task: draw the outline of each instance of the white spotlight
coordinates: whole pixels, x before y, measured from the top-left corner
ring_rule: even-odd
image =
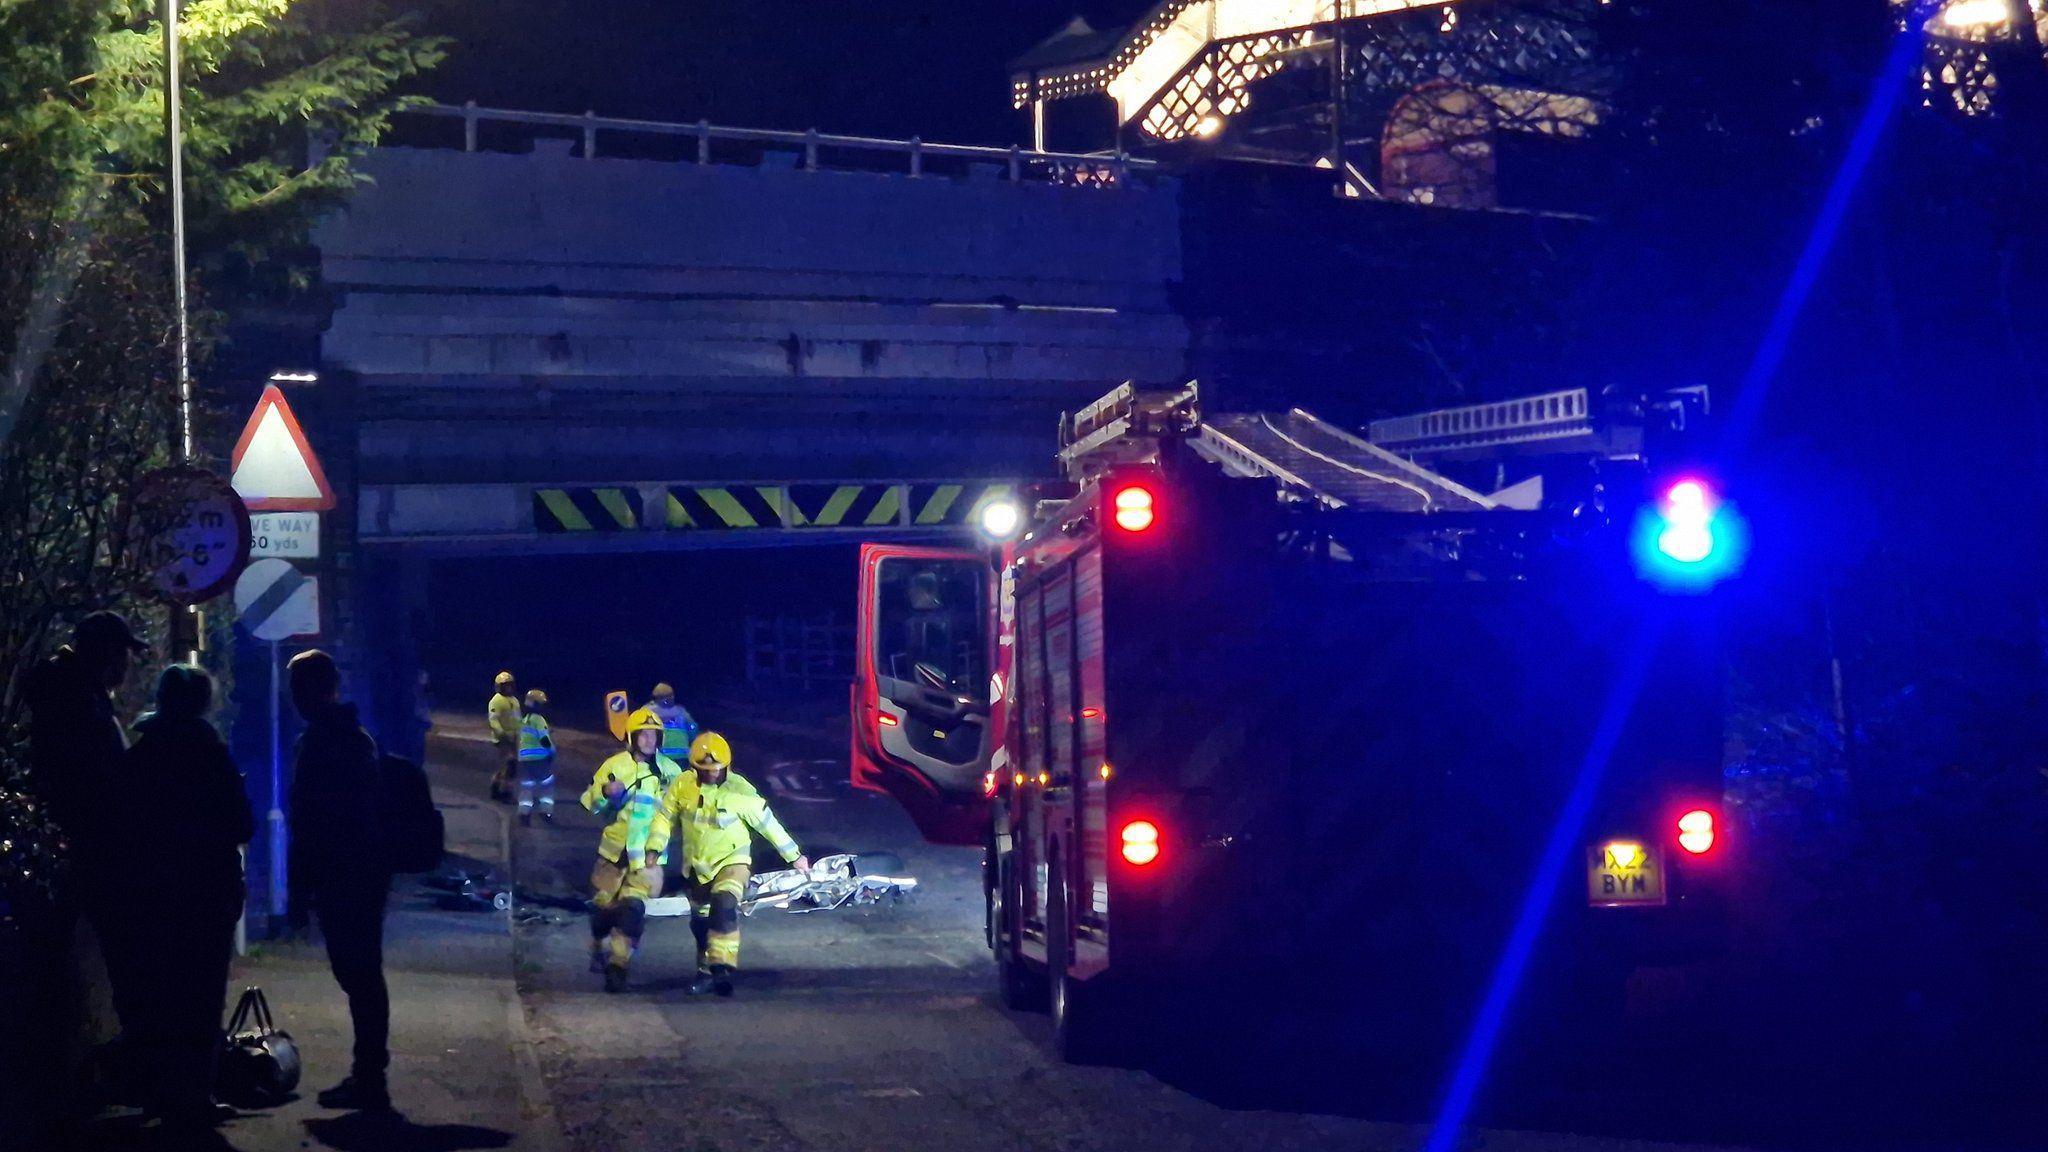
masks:
[[[1016,502],[1009,500],[996,500],[987,504],[981,509],[979,527],[983,534],[993,540],[1007,540],[1014,536],[1022,525],[1023,518],[1022,509]]]

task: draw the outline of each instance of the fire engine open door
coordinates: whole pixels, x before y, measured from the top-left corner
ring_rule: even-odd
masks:
[[[982,785],[995,741],[989,722],[988,570],[985,558],[977,551],[868,544],[861,547],[852,709],[851,774],[855,787],[888,793],[903,805],[928,841],[978,845],[986,836],[986,811]]]

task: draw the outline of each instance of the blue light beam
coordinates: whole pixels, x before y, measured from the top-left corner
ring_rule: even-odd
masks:
[[[1740,380],[1728,426],[1728,444],[1738,447],[1747,439],[1762,412],[1770,384],[1782,363],[1799,318],[1811,296],[1854,197],[1888,126],[1912,88],[1912,80],[1918,76],[1923,42],[1912,24],[1896,36],[1853,135],[1755,353]]]
[[[1608,763],[1640,691],[1656,641],[1655,633],[1641,635],[1616,681],[1571,790],[1553,826],[1471,1030],[1460,1054],[1424,1152],[1454,1152],[1569,859],[1579,838]],[[1757,349],[1744,374],[1728,427],[1728,445],[1743,444],[1762,412],[1769,384],[1783,361],[1798,320],[1813,291],[1857,189],[1917,69],[1921,47],[1918,32],[1910,26],[1896,36],[1863,113]]]
[[[1569,793],[1542,850],[1534,877],[1521,903],[1503,953],[1456,1066],[1441,1111],[1423,1152],[1452,1152],[1475,1099],[1515,995],[1530,960],[1568,860],[1575,858],[1575,849],[1610,760],[1638,696],[1662,629],[1652,627],[1637,636],[1622,666]]]

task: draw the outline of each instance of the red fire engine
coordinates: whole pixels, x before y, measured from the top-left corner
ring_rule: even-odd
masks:
[[[1630,967],[1712,942],[1715,881],[1728,847],[1719,812],[1721,717],[1712,597],[1673,593],[1632,556],[1635,505],[1664,517],[1650,543],[1681,573],[1715,551],[1711,487],[1638,471],[1636,495],[1609,477],[1595,502],[1518,510],[1303,412],[1204,415],[1198,389],[1146,394],[1127,385],[1061,423],[1065,489],[1025,512],[1012,535],[983,551],[866,546],[861,565],[853,756],[855,783],[897,796],[931,840],[985,846],[988,935],[1007,1005],[1049,1005],[1060,1054],[1074,1060],[1117,1059],[1149,1021],[1189,1014],[1188,990],[1255,985],[1270,997],[1311,994],[1333,1012],[1438,1034],[1470,1012],[1559,819],[1580,819],[1535,972],[1558,972],[1618,1004]]]

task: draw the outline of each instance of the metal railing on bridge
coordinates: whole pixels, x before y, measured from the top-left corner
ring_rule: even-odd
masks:
[[[1111,188],[1157,171],[1157,162],[1118,153],[1071,153],[927,142],[915,137],[901,140],[806,131],[798,132],[713,125],[704,119],[691,123],[514,110],[478,107],[473,100],[462,105],[423,105],[406,110],[409,115],[459,119],[462,123],[462,149],[470,153],[482,150],[486,125],[512,125],[527,140],[551,136],[563,128],[574,132],[584,159],[614,154],[635,158],[646,154],[645,141],[681,142],[684,151],[671,157],[702,165],[756,161],[768,153],[788,153],[803,170],[902,171],[913,177],[926,175],[934,161],[998,172],[1010,181]],[[601,137],[629,137],[643,143],[619,152],[600,152]]]

